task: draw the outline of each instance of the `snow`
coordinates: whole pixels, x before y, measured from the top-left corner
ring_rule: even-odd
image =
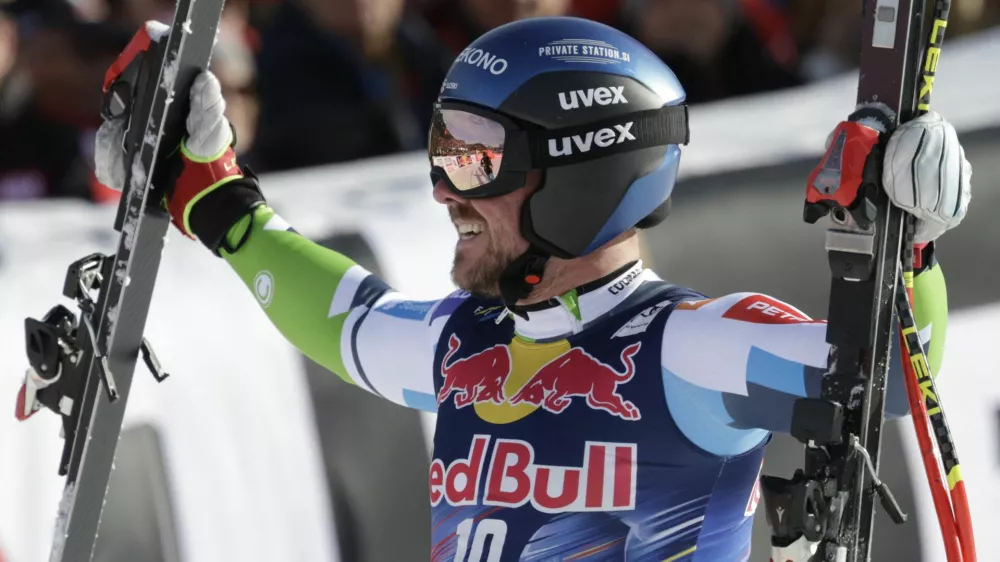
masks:
[[[122,227],[122,231],[125,235],[125,248],[129,250],[133,248],[141,215],[141,204],[146,187],[147,181],[147,171],[145,167],[142,163],[141,155],[137,155],[133,162],[130,189],[127,195],[129,199],[127,203],[127,209]],[[132,204],[137,201],[140,202],[140,205]],[[120,269],[120,263],[115,266]]]
[[[66,538],[66,530],[68,523],[70,509],[75,499],[75,483],[70,483],[65,487],[62,498],[58,506],[57,517],[54,530],[53,545],[50,557],[50,562],[57,562],[61,560]]]
[[[147,172],[140,156],[137,154],[133,161],[132,168],[132,172],[129,196],[133,193],[140,193],[145,190],[147,176]]]
[[[132,216],[131,209],[126,217],[126,218],[121,231],[126,235],[125,242],[125,249],[132,250],[136,236],[137,228],[137,222],[136,217]]]
[[[169,54],[169,62],[164,66],[162,71],[160,87],[166,91],[172,94],[179,67],[178,54],[176,50]]]
[[[108,332],[113,333],[115,328],[118,317],[118,305],[114,305],[109,307],[107,312]]]
[[[168,35],[170,29],[167,25],[157,21],[147,21],[145,25],[146,31],[152,41],[158,42]]]

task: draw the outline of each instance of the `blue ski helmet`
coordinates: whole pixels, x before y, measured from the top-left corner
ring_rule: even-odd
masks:
[[[523,204],[520,229],[532,248],[508,269],[512,276],[526,282],[516,291],[509,289],[505,298],[523,298],[538,281],[545,261],[551,256],[569,259],[586,255],[630,229],[654,226],[664,217],[678,172],[681,145],[688,142],[686,94],[672,71],[652,52],[628,35],[603,24],[575,17],[546,17],[514,21],[482,35],[459,54],[445,78],[435,109],[429,137],[432,182],[443,180],[451,190],[466,198],[498,196],[524,186],[527,171],[539,169],[544,173],[539,188]]]

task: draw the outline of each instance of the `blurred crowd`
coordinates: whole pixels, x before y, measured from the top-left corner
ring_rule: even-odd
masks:
[[[211,66],[223,85],[228,115],[238,131],[237,153],[258,173],[346,161],[425,148],[432,103],[453,57],[481,33],[515,19],[553,15],[575,15],[607,23],[634,35],[671,66],[686,89],[691,105],[794,86],[855,68],[858,55],[860,0],[228,0]],[[93,173],[93,137],[100,120],[101,86],[105,71],[144,20],[171,21],[175,0],[0,0],[0,201],[52,197],[76,197],[101,202],[118,196],[97,182]],[[948,30],[948,38],[1000,24],[1000,0],[954,0]]]

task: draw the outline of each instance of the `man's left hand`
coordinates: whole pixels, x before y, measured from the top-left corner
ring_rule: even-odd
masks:
[[[888,142],[883,165],[883,184],[894,204],[917,218],[914,242],[919,244],[933,241],[946,231],[958,225],[966,214],[971,196],[970,182],[972,171],[953,126],[935,112],[931,112],[900,125],[893,133]]]

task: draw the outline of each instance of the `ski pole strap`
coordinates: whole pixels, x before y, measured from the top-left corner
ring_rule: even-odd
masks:
[[[932,265],[933,257],[933,245],[929,242],[914,245],[914,253],[912,265],[914,273],[918,273],[928,266]]]
[[[167,207],[175,226],[187,237],[194,238],[189,221],[189,214],[194,205],[208,194],[229,181],[242,177],[242,172],[236,163],[235,153],[229,148],[218,158],[208,161],[196,160],[182,147],[180,157],[182,164],[181,171],[170,191]]]
[[[244,166],[242,176],[227,182],[218,189],[212,190],[191,207],[189,218],[189,222],[193,234],[218,258],[223,250],[230,254],[235,253],[248,239],[252,228],[246,228],[234,245],[226,240],[231,229],[245,217],[249,215],[252,222],[253,212],[258,206],[266,204],[266,200],[262,194],[256,177],[248,166]]]

